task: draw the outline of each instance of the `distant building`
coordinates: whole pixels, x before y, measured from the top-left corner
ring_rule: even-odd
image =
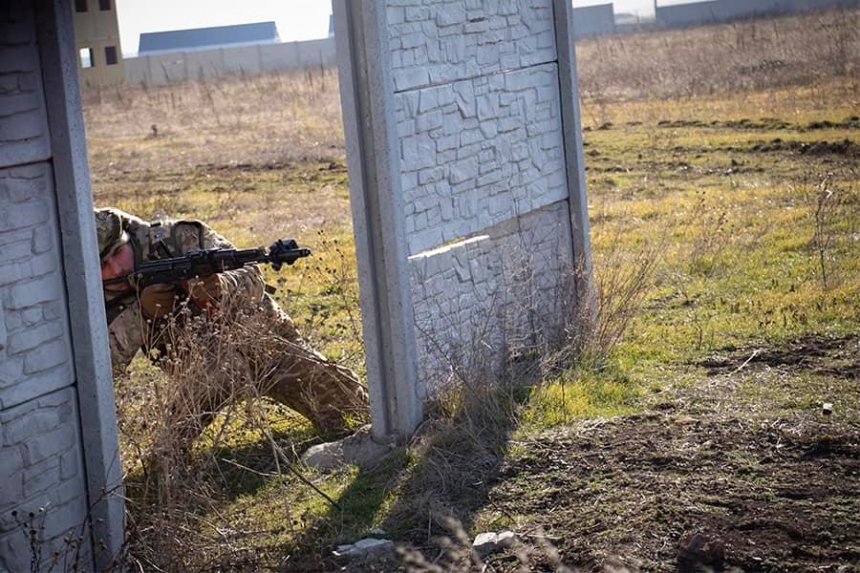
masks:
[[[78,61],[79,75],[82,86],[107,86],[121,84],[124,80],[124,67],[122,57],[116,8],[113,0],[74,0],[74,24]]]
[[[330,15],[328,37],[331,38],[335,37],[335,29],[333,15]]]
[[[211,49],[223,47],[234,47],[264,44],[276,44],[280,42],[275,21],[225,26],[158,32],[142,33],[139,41],[138,55],[143,56],[173,52],[180,52]]]
[[[573,8],[573,29],[575,38],[610,35],[615,32],[615,25],[613,3],[608,3],[604,4]]]

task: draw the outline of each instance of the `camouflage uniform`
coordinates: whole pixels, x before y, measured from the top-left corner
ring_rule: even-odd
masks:
[[[353,372],[327,359],[308,345],[301,337],[291,319],[267,293],[261,272],[257,265],[248,265],[243,268],[221,273],[223,314],[210,316],[198,313],[195,322],[207,329],[206,344],[211,347],[205,358],[206,391],[195,395],[199,423],[187,429],[186,440],[193,440],[199,432],[227,402],[238,397],[235,391],[242,381],[253,381],[254,391],[272,398],[305,416],[322,432],[338,432],[347,428],[348,422],[366,418],[369,409],[367,393]],[[174,329],[186,327],[189,320],[178,319],[179,311],[163,320],[147,320],[141,310],[137,291],[113,291],[104,289],[111,355],[115,375],[125,370],[139,349],[169,374],[180,372],[182,360],[198,356],[183,355]],[[96,217],[101,258],[126,241],[132,246],[136,265],[143,261],[178,256],[193,250],[234,247],[225,238],[201,222],[194,220],[172,220],[150,223],[116,209],[96,209]],[[239,345],[219,344],[225,328],[242,329],[252,315],[264,319],[265,331],[239,332],[247,341]]]

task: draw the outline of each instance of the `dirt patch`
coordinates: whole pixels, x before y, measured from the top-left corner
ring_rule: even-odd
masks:
[[[848,380],[860,380],[860,344],[855,336],[834,338],[816,337],[795,340],[780,348],[758,348],[739,351],[723,356],[713,356],[696,364],[707,369],[709,375],[726,374],[749,366],[753,368],[758,366],[775,367],[789,367],[796,370],[806,370],[817,375],[838,377]]]
[[[553,542],[564,561],[598,571],[612,555],[632,569],[647,571],[675,571],[680,543],[697,533],[724,546],[725,567],[751,571],[836,571],[837,566],[860,562],[860,503],[855,496],[860,487],[860,437],[856,428],[822,424],[798,426],[789,422],[759,423],[737,418],[690,417],[674,414],[651,413],[587,426],[572,431],[544,435],[524,445],[527,452],[506,466],[490,499],[499,510],[542,517],[535,522]],[[524,496],[521,487],[510,487],[528,481],[535,494]]]
[[[851,116],[845,118],[841,121],[833,121],[827,120],[810,122],[804,125],[788,122],[781,119],[768,117],[752,120],[747,118],[723,121],[715,120],[708,122],[700,120],[661,120],[657,122],[657,127],[670,128],[726,128],[736,130],[761,131],[787,130],[800,131],[811,131],[829,129],[860,129],[860,117]]]
[[[518,532],[550,540],[564,563],[599,572],[615,560],[633,571],[694,571],[708,562],[716,570],[757,572],[860,571],[860,430],[855,409],[828,417],[818,409],[797,411],[793,416],[770,415],[779,408],[765,402],[772,394],[745,397],[738,389],[744,381],[797,385],[781,391],[801,395],[808,383],[799,373],[815,374],[830,388],[839,390],[848,402],[857,402],[858,336],[835,338],[819,337],[800,339],[778,347],[740,350],[701,362],[708,376],[688,389],[656,394],[649,411],[639,415],[583,423],[578,427],[549,432],[518,443],[520,454],[507,460],[489,494],[488,510],[512,518]],[[714,561],[688,559],[691,539],[703,540],[720,554]],[[553,553],[533,548],[528,571],[550,570]],[[494,571],[517,571],[518,562],[507,555],[491,563]]]
[[[826,120],[810,122],[804,128],[808,130],[831,129],[860,129],[860,116],[851,116],[844,119],[840,122],[835,122]]]
[[[672,128],[688,128],[692,127],[701,128],[726,128],[736,130],[794,130],[799,129],[799,126],[776,118],[762,118],[756,121],[750,119],[744,118],[739,120],[720,121],[716,120],[708,122],[697,120],[662,120],[657,123],[657,127]]]
[[[750,148],[750,152],[772,152],[787,151],[814,157],[829,155],[835,155],[853,157],[860,156],[860,146],[853,141],[847,138],[842,141],[837,142],[819,141],[813,142],[785,141],[780,138],[776,138],[767,143],[757,143]]]

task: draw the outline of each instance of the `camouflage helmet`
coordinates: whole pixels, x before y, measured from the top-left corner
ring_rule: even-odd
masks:
[[[95,216],[99,257],[102,259],[109,254],[115,249],[129,240],[128,234],[123,228],[123,224],[121,212],[112,208],[95,208]]]

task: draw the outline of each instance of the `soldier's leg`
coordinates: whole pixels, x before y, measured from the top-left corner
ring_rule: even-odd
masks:
[[[369,416],[369,401],[368,394],[356,375],[350,370],[328,359],[313,349],[299,337],[289,317],[285,315],[280,319],[279,356],[277,364],[261,389],[265,395],[290,407],[309,419],[320,432],[339,432],[349,429],[351,423],[366,421]],[[291,340],[285,334],[296,332],[296,338]]]
[[[261,387],[262,393],[298,412],[310,420],[317,429],[324,433],[341,432],[350,428],[350,423],[361,422],[369,420],[369,401],[368,394],[356,375],[350,370],[326,358],[305,342],[292,320],[270,297],[265,296],[262,307],[267,320],[269,332],[274,335],[277,361]]]

